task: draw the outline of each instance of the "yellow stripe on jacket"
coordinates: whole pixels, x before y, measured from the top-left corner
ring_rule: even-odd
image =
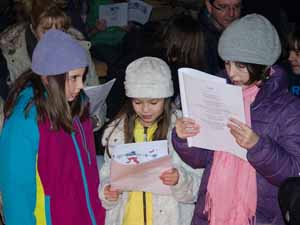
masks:
[[[45,202],[45,195],[44,190],[38,171],[37,166],[37,162],[36,164],[36,202],[36,206],[34,212],[34,213],[36,220],[36,224],[41,225],[47,225],[46,219]]]
[[[144,205],[144,198],[143,194],[144,192],[130,192],[128,196],[128,200],[125,207],[125,211],[123,219],[123,225],[144,225],[144,207],[146,207],[146,218],[147,222],[146,225],[152,225],[153,223],[152,197],[152,193],[148,192],[145,192],[145,198],[146,205]],[[136,119],[135,123],[134,132],[134,136],[135,142],[144,142],[145,140],[144,128],[142,124],[140,123],[138,119]],[[147,128],[147,132],[146,137],[147,141],[152,141],[155,132],[157,128],[157,123],[154,123],[151,127]]]

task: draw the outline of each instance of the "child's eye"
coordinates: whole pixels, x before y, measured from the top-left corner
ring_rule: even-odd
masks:
[[[133,100],[133,103],[137,105],[141,104],[141,102],[136,100]]]
[[[76,77],[71,77],[70,76],[69,81],[74,82],[76,81]]]
[[[238,68],[243,69],[247,66],[246,65],[242,63],[237,62],[236,65]]]

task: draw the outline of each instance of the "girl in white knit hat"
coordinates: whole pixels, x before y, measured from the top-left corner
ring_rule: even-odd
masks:
[[[143,57],[132,62],[126,69],[125,86],[126,94],[128,100],[120,114],[117,117],[107,128],[104,132],[102,141],[104,146],[106,146],[105,157],[105,163],[100,172],[101,184],[99,191],[99,195],[106,210],[106,225],[189,225],[191,220],[202,172],[195,170],[183,163],[174,150],[170,141],[168,141],[169,155],[171,155],[173,168],[161,173],[160,178],[163,184],[170,186],[171,190],[171,195],[160,195],[148,192],[114,190],[110,185],[110,169],[111,158],[110,145],[129,143],[170,139],[171,137],[171,131],[174,126],[176,119],[180,113],[171,109],[170,98],[173,94],[173,86],[170,69],[166,63],[160,59],[152,57]]]

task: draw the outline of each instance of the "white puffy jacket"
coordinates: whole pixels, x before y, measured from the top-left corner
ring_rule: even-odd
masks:
[[[173,160],[173,167],[177,168],[179,172],[179,180],[177,185],[171,186],[172,196],[165,196],[153,194],[152,198],[153,204],[153,225],[190,225],[194,209],[194,204],[196,201],[203,170],[201,169],[194,170],[182,161],[174,150],[171,141],[171,131],[175,124],[176,118],[182,114],[178,111],[172,114],[172,122],[168,132],[169,150]],[[128,197],[128,192],[123,192],[117,202],[107,201],[104,197],[104,187],[109,184],[110,168],[110,159],[107,153],[107,147],[106,149],[104,157],[105,162],[100,171],[100,179],[99,196],[102,201],[103,206],[106,208],[106,218],[105,225],[121,225],[125,207]],[[104,132],[102,142],[104,146],[108,146],[110,144],[124,144],[124,131],[123,133],[124,120],[122,120],[112,122]],[[108,136],[110,136],[109,143],[108,142]]]

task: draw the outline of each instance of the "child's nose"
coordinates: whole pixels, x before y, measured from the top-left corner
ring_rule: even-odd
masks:
[[[143,110],[142,108],[143,112],[148,112],[149,110],[149,105],[147,104],[143,104]]]
[[[290,51],[289,54],[288,60],[291,61],[293,61],[296,57],[296,55],[294,51]]]
[[[79,90],[83,89],[84,85],[82,80],[81,80],[79,81],[78,82],[77,87]]]

